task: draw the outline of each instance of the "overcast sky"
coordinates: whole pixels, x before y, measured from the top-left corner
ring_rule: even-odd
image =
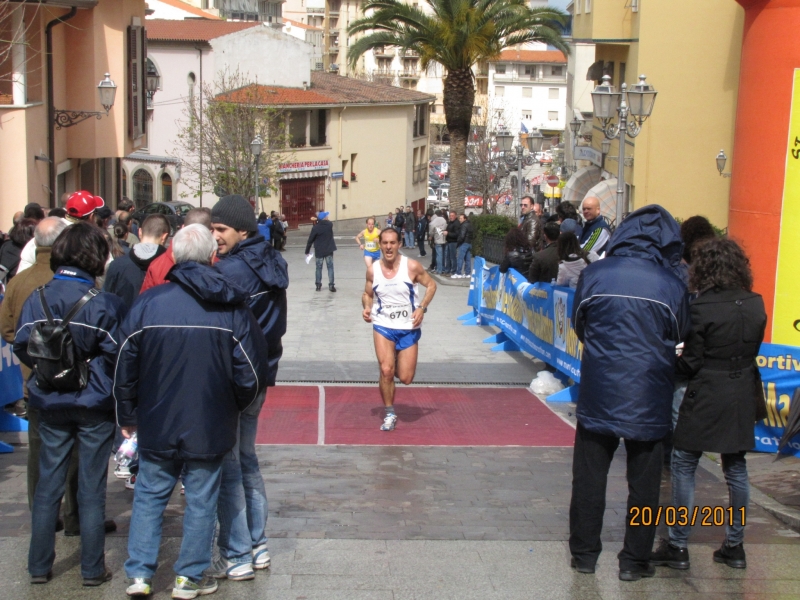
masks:
[[[571,0],[549,0],[548,4],[551,6],[565,10],[570,1]]]

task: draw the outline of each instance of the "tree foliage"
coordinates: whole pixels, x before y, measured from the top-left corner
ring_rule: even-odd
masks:
[[[353,68],[364,52],[378,47],[396,46],[418,52],[422,69],[435,62],[442,65],[446,72],[444,83],[444,111],[451,144],[450,204],[458,212],[462,212],[467,178],[467,142],[472,121],[475,92],[473,68],[479,61],[496,59],[505,48],[533,42],[545,42],[567,54],[570,49],[559,32],[567,17],[562,11],[548,7],[531,9],[526,0],[426,0],[427,11],[399,0],[366,0],[363,6],[364,17],[353,22],[347,30],[352,39],[348,57]]]
[[[277,191],[277,177],[279,164],[290,160],[287,131],[288,113],[280,107],[266,105],[261,101],[260,88],[239,71],[219,73],[213,84],[206,83],[201,91],[202,97],[189,97],[184,108],[184,119],[179,122],[179,130],[174,144],[181,161],[184,183],[198,196],[201,190],[212,190],[219,195],[238,194],[248,197],[255,195],[255,183],[259,181],[259,195],[264,195],[269,191]],[[250,144],[257,136],[261,137],[263,144],[256,173],[256,163]]]

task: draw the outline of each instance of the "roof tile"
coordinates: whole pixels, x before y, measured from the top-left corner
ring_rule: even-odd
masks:
[[[213,39],[249,28],[261,26],[259,22],[232,22],[217,20],[188,19],[184,20],[149,19],[144,22],[148,41],[191,42],[207,42]]]
[[[392,86],[359,80],[320,71],[311,71],[311,85],[309,89],[256,85],[251,85],[220,97],[236,101],[254,100],[259,104],[267,105],[286,106],[338,105],[359,104],[408,103],[428,102],[434,100],[434,96],[415,91]]]

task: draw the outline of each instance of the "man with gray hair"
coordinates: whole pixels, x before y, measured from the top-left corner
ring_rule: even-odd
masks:
[[[211,266],[218,245],[207,227],[196,223],[179,230],[171,244],[176,264],[166,277],[170,283],[148,290],[133,307],[120,328],[121,339],[114,384],[118,422],[126,439],[137,433],[140,465],[133,503],[126,569],[130,582],[127,595],[149,595],[158,560],[163,513],[182,470],[186,502],[181,550],[174,568],[177,575],[172,598],[190,598],[215,592],[218,583],[203,573],[210,566],[223,459],[236,445],[239,414],[255,401],[267,377],[267,344],[256,320],[247,305],[248,294]]]
[[[10,344],[14,341],[17,323],[25,301],[35,290],[49,282],[54,277],[50,265],[51,248],[58,236],[68,225],[64,220],[54,217],[49,217],[40,221],[34,232],[36,247],[35,261],[32,267],[20,273],[9,282],[3,301],[0,305],[0,332],[4,340]],[[27,406],[28,391],[26,383],[32,371],[22,363],[24,403],[22,407],[22,413],[27,413],[28,422],[29,450],[27,460],[27,480],[29,507],[32,506],[33,497],[39,478],[39,457],[41,445],[41,439],[39,435],[39,411]],[[79,531],[77,496],[77,453],[73,453],[74,457],[70,465],[66,485],[64,504],[64,515],[68,532]]]

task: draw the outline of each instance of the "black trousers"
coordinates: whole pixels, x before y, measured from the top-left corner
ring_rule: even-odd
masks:
[[[572,496],[570,506],[570,532],[569,545],[571,554],[580,565],[590,566],[595,564],[602,549],[601,536],[606,498],[606,488],[609,468],[620,441],[617,437],[604,435],[588,431],[579,422],[576,432],[573,460]],[[626,440],[628,497],[627,505],[626,524],[623,549],[618,555],[620,571],[647,567],[656,531],[655,526],[631,525],[632,516],[637,523],[641,520],[641,511],[631,510],[635,508],[649,507],[654,516],[658,510],[662,463],[662,441],[643,441]]]
[[[425,238],[424,234],[416,234],[416,239],[417,245],[420,251],[420,256],[426,256],[425,243]]]

